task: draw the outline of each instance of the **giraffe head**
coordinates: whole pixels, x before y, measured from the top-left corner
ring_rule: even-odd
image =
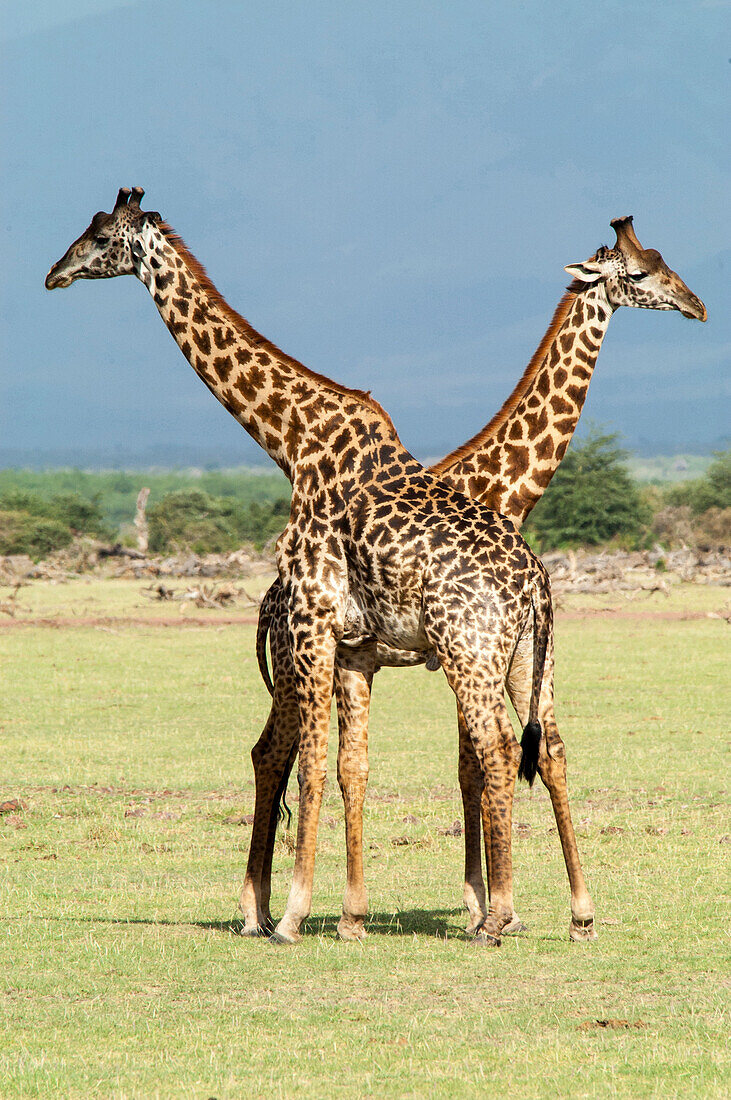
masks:
[[[582,263],[569,265],[565,269],[578,283],[570,289],[582,289],[578,284],[603,284],[611,307],[627,306],[660,310],[678,310],[687,318],[706,321],[707,313],[703,302],[693,294],[679,276],[666,265],[660,253],[653,249],[643,249],[635,234],[632,223],[634,219],[630,216],[613,220],[611,224],[616,234],[616,243],[614,247],[601,246],[593,257]]]
[[[112,213],[99,212],[95,214],[89,226],[71,245],[63,257],[52,266],[45,280],[45,285],[48,290],[68,286],[77,279],[98,279],[138,273],[139,265],[137,253],[146,227],[161,221],[157,212],[143,212],[140,208],[140,201],[144,193],[142,188],[120,188]]]

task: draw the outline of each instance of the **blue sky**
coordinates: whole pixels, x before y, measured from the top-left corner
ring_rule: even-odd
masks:
[[[718,446],[728,434],[729,292],[729,104],[731,4],[724,2],[611,3],[371,2],[250,3],[86,0],[5,1],[2,13],[2,345],[0,462],[75,456],[81,461],[260,462],[265,457],[201,385],[174,345],[143,288],[133,278],[81,284],[50,294],[43,289],[44,274],[99,209],[110,209],[119,185],[146,187],[145,205],[160,211],[187,241],[233,306],[289,353],[346,384],[371,389],[392,415],[405,443],[421,457],[444,453],[478,429],[501,404],[539,341],[567,280],[562,268],[612,240],[609,219],[632,212],[641,243],[658,249],[709,307],[704,327],[673,314],[621,309],[611,323],[584,415],[623,432],[628,445],[652,451]]]

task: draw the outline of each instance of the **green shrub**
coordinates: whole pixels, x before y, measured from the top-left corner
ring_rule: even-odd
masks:
[[[64,548],[72,542],[73,536],[68,526],[55,519],[36,516],[24,511],[0,510],[0,555],[26,554],[36,561],[48,556],[52,551]]]
[[[150,551],[158,553],[172,552],[177,549],[189,549],[197,553],[217,553],[230,552],[248,541],[261,546],[284,528],[289,512],[289,503],[283,500],[262,504],[253,503],[247,506],[230,497],[215,497],[198,490],[185,490],[167,494],[163,499],[147,510]]]
[[[668,504],[675,506],[689,506],[693,515],[698,516],[712,508],[725,509],[731,508],[731,449],[724,452],[716,452],[716,457],[709,467],[704,477],[687,481],[670,489],[667,494]]]
[[[55,520],[75,534],[85,534],[104,539],[112,538],[112,533],[104,520],[98,498],[88,499],[75,492],[66,492],[48,497],[36,492],[22,489],[6,489],[0,496],[0,509],[15,512],[21,512],[33,517]]]
[[[632,547],[641,541],[650,518],[650,509],[641,499],[640,493],[625,465],[626,453],[617,443],[617,435],[594,429],[586,438],[571,445],[545,493],[527,520],[524,529],[527,538],[542,552],[553,548],[583,545],[599,545],[613,540]]]

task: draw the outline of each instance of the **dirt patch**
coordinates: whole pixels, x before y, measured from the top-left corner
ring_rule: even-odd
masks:
[[[643,1020],[630,1021],[626,1019],[612,1018],[606,1019],[599,1019],[587,1020],[578,1025],[578,1030],[587,1031],[598,1029],[623,1030],[643,1029],[648,1026]]]
[[[139,800],[148,803],[160,800],[173,799],[191,802],[242,802],[245,792],[241,789],[230,789],[206,791],[195,791],[179,789],[145,789],[91,784],[93,785],[65,785],[61,787],[48,785],[30,785],[23,788],[24,792],[29,793],[76,796],[83,794]]]
[[[607,607],[603,608],[569,609],[557,610],[556,619],[571,621],[580,621],[589,617],[610,616],[618,620],[630,622],[644,622],[653,621],[664,622],[695,621],[709,618],[708,613],[704,611],[663,609],[655,608],[631,609]]]
[[[403,835],[401,836],[395,836],[390,839],[390,843],[394,847],[410,846],[419,849],[432,848],[432,840],[428,837],[415,838]]]
[[[0,630],[28,627],[60,629],[75,628],[100,628],[105,629],[131,627],[156,627],[175,628],[194,627],[249,626],[256,625],[258,619],[254,616],[224,616],[212,618],[205,618],[189,616],[163,617],[105,617],[101,616],[83,617],[33,618],[0,620]]]
[[[27,804],[21,800],[14,798],[0,802],[0,815],[13,814],[27,810]]]
[[[254,814],[245,814],[243,815],[234,815],[224,818],[224,824],[237,825],[242,825],[251,826],[254,822]]]

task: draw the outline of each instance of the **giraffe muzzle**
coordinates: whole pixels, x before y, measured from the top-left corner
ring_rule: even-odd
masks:
[[[707,311],[703,302],[697,297],[691,294],[680,308],[681,315],[689,319],[694,319],[703,322],[707,321]]]
[[[45,279],[44,287],[48,290],[67,287],[74,281],[71,275],[58,270],[59,265],[55,264],[49,271]]]

